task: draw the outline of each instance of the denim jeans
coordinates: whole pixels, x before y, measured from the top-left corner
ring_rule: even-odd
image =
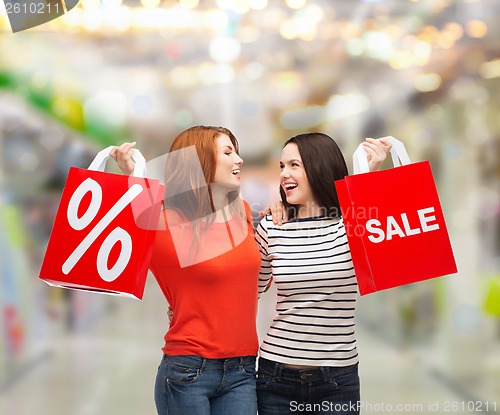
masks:
[[[323,366],[312,369],[293,369],[272,361],[259,357],[257,386],[258,404],[258,415],[312,414],[347,414],[352,415],[359,414],[360,386],[358,372],[358,364],[342,367]]]
[[[256,415],[257,411],[255,357],[251,356],[223,359],[207,359],[197,356],[172,356],[164,355],[158,370],[155,386],[155,399],[158,415]]]

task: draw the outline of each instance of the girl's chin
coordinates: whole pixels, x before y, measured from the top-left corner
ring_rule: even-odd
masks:
[[[212,191],[216,190],[220,190],[229,191],[227,192],[235,191],[240,189],[240,183],[238,182],[234,182],[230,183],[226,182],[222,183],[223,182],[215,182],[217,183],[212,183],[210,187],[211,187]]]

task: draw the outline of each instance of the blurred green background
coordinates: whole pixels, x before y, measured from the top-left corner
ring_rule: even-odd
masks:
[[[500,278],[500,2],[490,0],[145,0],[82,0],[78,7],[50,23],[12,35],[5,10],[0,13],[0,289],[0,413],[11,415],[154,414],[153,386],[168,321],[165,302],[153,278],[149,278],[144,299],[139,301],[49,287],[37,277],[69,166],[86,167],[100,148],[134,139],[148,160],[166,153],[174,137],[184,128],[199,124],[228,126],[240,141],[244,167],[243,195],[257,211],[276,197],[277,159],[284,140],[303,131],[322,131],[337,139],[351,168],[351,153],[365,137],[395,136],[404,142],[413,161],[430,160],[460,273],[359,298],[357,330],[364,412],[405,413],[500,413],[500,288],[494,289],[493,278]],[[261,300],[258,322],[263,335],[273,311],[273,290]]]

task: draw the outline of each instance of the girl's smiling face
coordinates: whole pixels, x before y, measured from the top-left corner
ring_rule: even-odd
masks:
[[[298,146],[294,143],[289,143],[283,148],[281,156],[280,165],[281,170],[280,179],[280,184],[284,191],[286,196],[286,201],[290,204],[305,207],[308,205],[314,204],[314,198],[298,148]]]
[[[236,189],[240,187],[240,168],[243,163],[243,161],[236,151],[229,137],[222,133],[217,139],[216,144],[217,148],[216,169],[214,179],[214,184],[223,184]]]

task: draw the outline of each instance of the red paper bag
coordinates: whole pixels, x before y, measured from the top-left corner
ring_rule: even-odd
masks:
[[[359,288],[361,295],[457,272],[455,261],[439,199],[430,166],[427,161],[411,164],[403,144],[390,136],[393,145],[391,152],[395,168],[374,172],[369,172],[366,154],[360,145],[354,156],[354,166],[355,174],[335,182]],[[399,158],[404,165],[400,167]]]
[[[145,178],[145,160],[138,150],[134,150],[135,169],[132,176],[108,173],[103,171],[112,146],[99,153],[87,170],[72,167],[69,172],[40,272],[40,278],[51,285],[62,287],[122,295],[142,299],[156,232],[165,187],[157,180]]]

